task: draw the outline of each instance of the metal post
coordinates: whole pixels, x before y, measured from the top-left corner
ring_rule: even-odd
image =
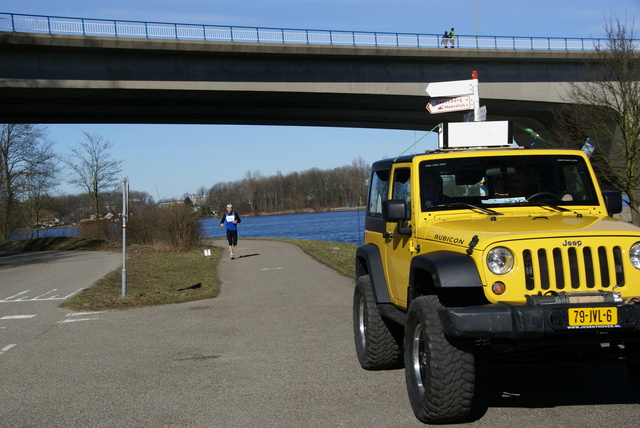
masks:
[[[480,35],[479,34],[479,30],[478,15],[478,9],[477,0],[474,0],[475,18],[476,36]]]
[[[126,295],[126,222],[128,215],[128,197],[129,187],[128,178],[123,178],[123,187],[122,220],[122,234],[123,238],[122,245],[122,297],[124,298]]]
[[[474,118],[474,122],[480,122],[480,103],[478,89],[479,89],[478,78],[478,72],[474,70],[472,73],[472,86],[473,90],[472,99]]]

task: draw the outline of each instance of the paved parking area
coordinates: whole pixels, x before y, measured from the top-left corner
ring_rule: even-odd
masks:
[[[316,262],[292,245],[281,242],[241,240],[233,261],[223,257],[218,268],[223,288],[218,298],[176,305],[99,313],[72,312],[58,308],[59,299],[89,285],[106,271],[119,267],[119,254],[73,252],[68,254],[45,256],[0,256],[0,360],[3,397],[0,401],[0,426],[69,427],[213,427],[337,427],[341,426],[398,427],[424,426],[414,418],[407,399],[402,370],[371,372],[360,369],[354,351],[351,317],[353,281]],[[515,381],[515,375],[503,378],[504,393],[497,391],[486,414],[480,420],[464,426],[485,427],[596,426],[639,427],[640,409],[624,373],[618,368],[578,374],[564,374],[521,371],[518,375],[528,386]]]

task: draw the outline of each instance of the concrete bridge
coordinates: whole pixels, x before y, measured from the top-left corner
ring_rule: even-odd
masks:
[[[428,99],[425,89],[428,82],[470,79],[472,69],[479,72],[481,104],[487,106],[489,120],[511,119],[525,126],[539,130],[553,126],[553,112],[562,104],[568,82],[583,80],[584,62],[593,56],[593,52],[560,50],[454,49],[402,47],[306,45],[263,43],[195,41],[0,32],[0,123],[145,123],[298,125],[426,130],[443,121],[461,121],[462,112],[431,115],[425,109]]]

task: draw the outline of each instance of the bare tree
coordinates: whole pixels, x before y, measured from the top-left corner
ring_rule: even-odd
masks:
[[[153,198],[148,192],[131,190],[129,193],[130,204],[155,205],[155,203]]]
[[[273,176],[264,176],[258,171],[247,171],[244,179],[234,182],[217,183],[208,190],[208,194],[214,208],[224,210],[224,205],[229,201],[241,212],[258,212],[299,211],[309,209],[323,209],[356,204],[361,205],[366,197],[367,186],[366,181],[370,168],[362,158],[357,158],[351,164],[329,170],[322,170],[315,168],[301,172],[294,172],[284,175],[279,171]],[[206,189],[202,188],[198,192],[203,195]]]
[[[594,164],[597,171],[606,184],[614,186],[624,191],[629,197],[633,223],[640,226],[640,215],[638,211],[640,183],[640,56],[637,50],[639,41],[635,39],[634,24],[630,23],[610,20],[605,26],[607,37],[607,44],[595,46],[594,58],[586,64],[586,82],[571,82],[567,99],[571,107],[559,117],[559,124],[581,145],[588,137],[596,149]]]
[[[4,240],[9,239],[11,233],[17,225],[17,214],[18,202],[28,198],[41,197],[51,188],[55,185],[55,175],[57,171],[52,144],[46,137],[46,127],[29,124],[0,124],[0,204],[2,211],[0,218],[0,238]]]
[[[367,180],[370,167],[362,157],[358,157],[352,161],[350,172],[350,182],[352,193],[352,201],[356,203],[358,207],[365,203],[367,190]]]
[[[26,198],[26,206],[28,209],[30,223],[37,226],[47,217],[51,218],[50,212],[44,219],[41,215],[49,200],[51,192],[57,187],[58,181],[58,175],[60,171],[58,159],[53,151],[51,142],[45,142],[40,146],[35,148],[32,159],[36,160],[29,163],[26,170],[24,191]]]
[[[119,175],[122,171],[122,160],[113,159],[109,150],[114,144],[100,135],[85,133],[85,141],[80,142],[79,147],[71,149],[72,154],[64,158],[64,162],[73,172],[74,177],[68,182],[82,189],[89,195],[94,215],[98,218],[100,214],[100,203],[104,194],[115,190],[120,182]]]
[[[212,205],[211,200],[211,196],[208,189],[204,186],[200,186],[196,191],[196,193],[192,196],[195,200],[195,205],[199,207],[202,215],[207,215],[209,212]]]

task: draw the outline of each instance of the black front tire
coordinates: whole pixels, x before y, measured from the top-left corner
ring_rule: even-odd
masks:
[[[378,370],[398,368],[402,366],[401,341],[401,328],[390,321],[383,319],[378,310],[372,288],[369,276],[365,275],[357,279],[354,293],[353,306],[353,323],[356,352],[360,365],[366,370]]]
[[[464,351],[451,344],[443,332],[440,319],[437,310],[442,306],[437,296],[422,296],[417,298],[410,304],[405,332],[404,349],[405,374],[409,398],[416,417],[422,422],[435,424],[463,422],[467,421],[472,414],[475,388],[475,361],[473,353]]]

